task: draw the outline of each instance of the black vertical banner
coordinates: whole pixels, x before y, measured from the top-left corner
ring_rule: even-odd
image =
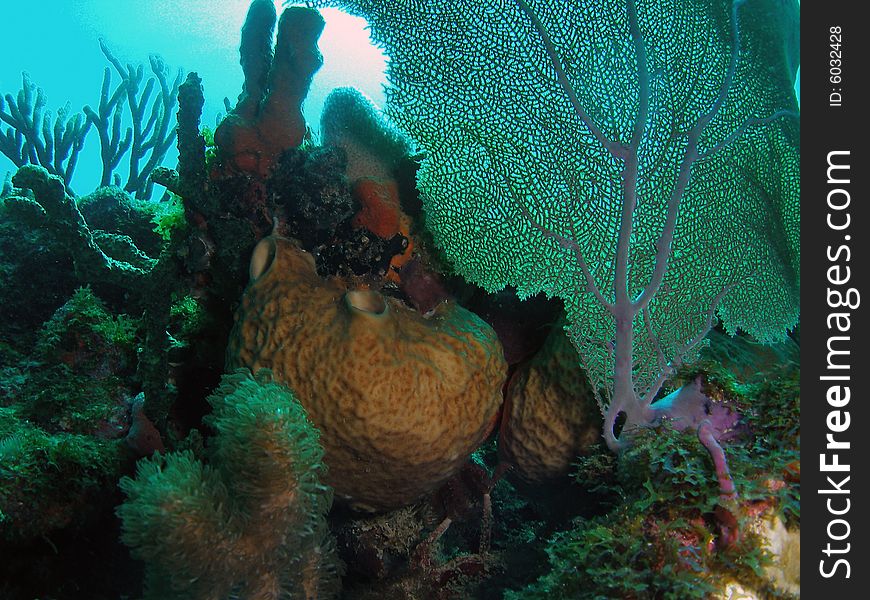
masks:
[[[866,599],[870,585],[870,530],[867,525],[870,479],[870,412],[865,385],[869,366],[861,349],[868,346],[868,311],[870,307],[870,213],[867,209],[870,168],[868,161],[868,114],[867,71],[870,55],[862,3],[841,0],[803,3],[801,19],[801,313],[801,467],[801,585],[803,598]]]

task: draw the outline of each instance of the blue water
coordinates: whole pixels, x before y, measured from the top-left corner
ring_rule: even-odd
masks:
[[[99,48],[98,39],[103,38],[113,53],[124,63],[144,64],[149,75],[148,55],[158,53],[169,66],[197,72],[203,79],[206,103],[201,124],[214,127],[217,116],[225,111],[223,99],[227,97],[234,103],[241,89],[243,78],[238,61],[239,35],[250,0],[34,0],[30,2],[1,0],[4,58],[0,63],[0,93],[17,95],[22,83],[22,71],[28,72],[31,78],[47,94],[47,108],[53,112],[69,101],[74,112],[87,104],[97,107],[104,70],[108,63]],[[349,84],[361,90],[382,107],[385,57],[370,44],[363,20],[346,15],[334,9],[321,10],[327,24],[319,43],[325,64],[317,74],[304,108],[308,124],[316,131],[323,102],[330,89]],[[98,135],[91,129],[71,185],[78,193],[86,193],[98,186],[101,170]],[[13,163],[0,153],[0,184],[6,172],[15,170]],[[177,156],[173,147],[164,162],[168,166],[175,166]],[[126,179],[123,164],[117,171]],[[119,79],[113,70],[113,83]],[[281,0],[275,4],[281,10]]]

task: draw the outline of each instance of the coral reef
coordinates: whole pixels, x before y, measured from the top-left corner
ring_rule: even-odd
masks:
[[[392,113],[425,154],[417,179],[433,238],[464,277],[492,292],[513,285],[523,298],[542,292],[564,300],[570,336],[604,418],[603,436],[612,452],[623,452],[639,431],[667,419],[695,433],[713,460],[722,498],[720,521],[736,525],[731,509],[737,494],[721,442],[725,432],[708,411],[713,404],[697,381],[659,400],[665,382],[684,364],[694,360],[706,335],[720,322],[729,333],[745,330],[767,344],[784,339],[799,317],[799,124],[792,83],[798,58],[781,51],[798,4],[790,1],[771,23],[766,2],[688,8],[672,2],[668,17],[630,1],[624,11],[603,3],[518,2],[509,6],[486,2],[445,6],[404,1],[338,0],[331,2],[369,20],[373,37],[389,54]],[[564,27],[599,32],[613,53],[604,62],[579,39],[564,35]],[[444,47],[486,48],[486,52],[443,53]],[[674,38],[690,51],[675,59]],[[516,53],[517,35],[524,40],[524,53]]]
[[[316,274],[313,257],[297,248],[288,240],[271,236],[259,243],[251,259],[251,281],[238,310],[228,349],[227,367],[267,368],[294,390],[323,435],[329,474],[327,481],[335,488],[337,497],[360,509],[375,510],[399,507],[412,502],[453,475],[490,430],[499,405],[506,367],[495,333],[477,317],[454,303],[441,304],[428,319],[401,303],[372,290],[349,288],[341,279],[323,279]]]
[[[324,518],[331,504],[331,491],[319,482],[325,473],[317,432],[290,391],[271,380],[267,372],[260,372],[255,379],[241,371],[224,377],[218,390],[209,399],[214,411],[208,422],[217,431],[208,448],[208,463],[204,463],[187,450],[139,462],[135,479],[123,478],[120,484],[128,499],[117,509],[124,526],[123,540],[133,548],[133,555],[147,562],[146,597],[157,599],[181,598],[196,599],[237,597],[249,600],[281,597],[330,598],[336,594],[339,572]]]
[[[82,202],[82,209],[110,229],[132,224],[131,232],[144,246],[160,252],[158,258],[152,258],[140,250],[129,235],[92,228],[86,221],[75,198],[66,193],[62,180],[36,165],[25,165],[12,177],[17,192],[3,201],[5,214],[10,215],[22,229],[41,232],[26,235],[50,247],[60,265],[50,265],[49,273],[58,273],[58,266],[71,265],[56,278],[59,285],[68,279],[74,285],[91,285],[114,304],[123,304],[130,313],[144,312],[145,334],[144,350],[139,358],[138,374],[148,397],[146,408],[149,418],[157,422],[163,422],[172,399],[169,393],[167,354],[169,339],[166,333],[172,299],[184,290],[189,273],[181,259],[181,238],[172,245],[145,232],[145,219],[158,222],[170,209],[170,203],[143,204],[110,187],[96,192],[96,198],[116,198],[118,203],[106,203],[96,208],[88,201]],[[27,253],[20,252],[17,261],[27,257]],[[39,295],[34,305],[39,306]]]
[[[0,596],[7,598],[269,598],[424,599],[724,597],[728,590],[778,598],[799,592],[800,448],[796,343],[768,347],[715,330],[715,303],[727,326],[757,309],[776,315],[789,304],[795,128],[783,113],[745,122],[740,111],[773,109],[794,65],[790,51],[771,53],[777,84],[765,89],[751,70],[783,31],[775,14],[761,28],[755,3],[732,14],[693,11],[666,36],[650,8],[588,13],[593,4],[518,1],[487,13],[488,3],[336,2],[368,15],[391,60],[387,114],[354,89],[331,93],[321,123],[322,147],[309,134],[300,108],[321,60],[316,44],[324,22],[312,8],[287,8],[279,23],[273,1],[253,0],[241,36],[242,95],[214,135],[200,126],[204,88],[196,72],[173,84],[163,63],[124,67],[102,46],[108,61],[100,104],[85,117],[47,117],[41,92],[27,80],[16,105],[60,163],[23,165],[0,191],[0,550]],[[726,108],[700,128],[694,106],[715,101],[715,86],[700,86],[673,101],[674,73],[659,63],[651,102],[677,120],[651,120],[642,132],[647,153],[638,152],[632,122],[616,114],[646,97],[612,82],[644,80],[631,25],[640,25],[655,61],[670,55],[673,31],[685,32],[686,70],[703,46],[713,68],[738,63]],[[743,238],[722,240],[721,204],[742,193],[735,219],[782,232],[781,240],[756,239],[741,255],[766,274],[771,252],[787,257],[773,278],[758,277],[756,292],[785,283],[763,307],[735,283],[741,313],[718,292],[739,266],[699,278]],[[76,197],[69,189],[78,131],[97,125],[103,152],[105,183],[115,182],[122,157],[171,144],[167,118],[177,84],[179,168],[152,168],[152,157],[132,160],[129,182]],[[613,100],[581,115],[569,96],[590,65],[553,25],[582,18],[599,29],[614,51],[596,73],[607,85],[585,87],[580,101]],[[613,400],[615,372],[631,348],[631,386],[655,414],[616,420],[604,428],[618,455],[600,443],[601,419],[593,398]],[[656,207],[685,167],[694,185],[675,192],[682,205],[665,274],[658,273],[660,232],[669,216]],[[638,183],[631,244],[619,244],[620,181]],[[5,121],[0,144],[28,162],[41,162],[35,146]],[[145,202],[147,172],[168,191],[161,202]],[[752,200],[768,191],[771,206],[784,208],[781,224]],[[633,320],[615,308],[626,290],[639,308]],[[444,61],[444,42],[477,50]],[[515,64],[517,32],[526,36],[522,65]],[[701,244],[692,225],[700,219],[712,227]],[[122,132],[125,109],[139,122]],[[703,161],[680,154],[694,144]],[[413,16],[430,9],[425,28]]]

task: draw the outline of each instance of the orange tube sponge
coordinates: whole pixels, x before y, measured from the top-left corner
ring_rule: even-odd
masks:
[[[397,300],[366,289],[349,289],[341,279],[318,277],[313,258],[286,239],[272,236],[258,243],[251,262],[251,282],[238,309],[228,348],[228,367],[271,368],[275,378],[292,388],[321,432],[329,470],[326,482],[335,488],[336,496],[358,510],[376,511],[404,506],[433,490],[458,471],[472,451],[484,440],[488,424],[498,410],[507,367],[495,332],[477,316],[454,303],[441,303],[428,319]]]
[[[556,325],[539,352],[517,372],[508,387],[499,444],[500,457],[513,466],[513,471],[526,481],[539,482],[567,475],[576,457],[598,440],[601,434],[601,417],[586,375],[580,367],[576,351],[560,325]]]
[[[271,29],[274,17],[264,2],[256,1],[252,4],[243,32],[241,60],[246,79],[243,93],[234,111],[225,118],[215,132],[215,142],[226,162],[236,169],[265,177],[281,153],[288,149],[298,147],[305,138],[307,130],[301,108],[315,73],[322,65],[322,57],[317,46],[317,41],[326,23],[316,10],[300,7],[290,7],[283,12],[279,21],[274,57],[271,56]],[[263,81],[267,65],[269,67],[265,87]]]
[[[283,12],[279,20],[274,59],[269,73],[268,92],[259,114],[258,131],[264,144],[264,152],[276,156],[288,148],[297,147],[301,144],[307,131],[301,107],[309,89],[313,75],[323,65],[323,59],[316,44],[326,23],[316,10],[300,7],[290,7]]]

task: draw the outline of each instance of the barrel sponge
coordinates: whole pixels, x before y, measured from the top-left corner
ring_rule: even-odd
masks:
[[[496,333],[476,315],[453,303],[443,303],[426,317],[395,299],[367,289],[352,289],[339,278],[324,279],[316,274],[313,257],[286,239],[273,236],[259,242],[251,262],[251,281],[242,299],[228,346],[228,367],[269,368],[276,379],[292,388],[322,435],[328,474],[326,483],[334,487],[337,498],[357,510],[380,511],[410,504],[454,475],[487,434],[499,408],[507,368]]]
[[[530,482],[540,482],[566,476],[576,458],[601,438],[601,417],[585,372],[581,368],[576,351],[562,328],[556,325],[539,352],[527,363],[520,368],[509,384],[506,394],[504,419],[499,440],[501,458],[513,466],[513,473]]]

